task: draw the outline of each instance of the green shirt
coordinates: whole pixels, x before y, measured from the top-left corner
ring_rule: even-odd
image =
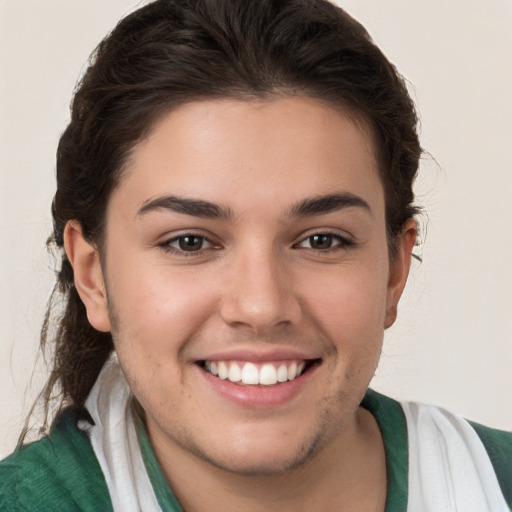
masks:
[[[53,423],[49,436],[29,445],[19,448],[10,456],[0,463],[0,510],[8,512],[31,512],[112,511],[112,505],[105,480],[87,435],[78,428],[77,423],[82,419],[88,419],[87,412],[71,407],[62,411]],[[372,413],[378,422],[385,445],[388,485],[386,512],[406,512],[408,496],[408,453],[406,420],[400,403],[375,392],[369,389],[361,405]],[[508,506],[512,511],[512,434],[471,423],[482,441],[489,455]],[[156,496],[163,512],[177,512],[182,510],[165,478],[157,460],[142,422],[138,422],[137,431],[143,459]]]

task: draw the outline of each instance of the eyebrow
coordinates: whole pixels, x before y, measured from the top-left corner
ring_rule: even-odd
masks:
[[[198,199],[184,198],[172,195],[167,195],[147,201],[137,212],[136,217],[143,216],[153,211],[168,210],[174,212],[202,218],[213,219],[222,219],[227,220],[232,218],[233,214],[230,208],[207,201]],[[366,210],[371,214],[371,209],[368,203],[363,199],[356,195],[347,192],[343,192],[310,198],[307,198],[293,205],[288,214],[291,217],[305,217],[325,214],[340,210],[345,208],[356,207]]]
[[[295,217],[305,217],[325,214],[341,210],[346,208],[355,207],[365,209],[371,216],[372,212],[370,206],[365,200],[358,196],[348,192],[344,192],[309,198],[295,204],[290,211],[290,216]]]
[[[142,216],[154,211],[167,210],[187,215],[210,219],[230,219],[233,215],[229,208],[205,200],[177,197],[179,196],[167,195],[146,202],[137,212],[136,217]]]

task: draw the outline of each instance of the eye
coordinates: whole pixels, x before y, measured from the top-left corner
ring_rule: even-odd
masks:
[[[189,233],[172,238],[161,245],[166,250],[178,254],[186,255],[189,253],[196,253],[206,249],[210,249],[215,247],[213,243],[204,236],[193,234],[187,234]]]
[[[296,246],[300,248],[312,249],[318,251],[325,251],[349,246],[353,244],[351,241],[337,234],[323,233],[318,233],[307,237]]]

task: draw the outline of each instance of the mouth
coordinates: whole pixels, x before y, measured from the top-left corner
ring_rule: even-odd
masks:
[[[295,380],[311,370],[313,366],[320,364],[321,359],[312,359],[308,360],[298,359],[291,360],[269,361],[262,362],[223,360],[204,360],[198,362],[199,366],[208,373],[220,379],[242,386],[266,386],[264,387],[277,386]]]

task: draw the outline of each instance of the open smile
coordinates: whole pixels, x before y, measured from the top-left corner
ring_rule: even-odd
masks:
[[[306,384],[321,365],[323,359],[297,359],[253,361],[242,360],[243,359],[208,359],[197,361],[197,366],[211,389],[230,401],[246,409],[266,409],[283,406],[299,395]]]
[[[201,362],[203,369],[222,380],[226,380],[232,383],[243,385],[262,386],[272,386],[295,380],[311,367],[317,360],[298,360],[293,360],[266,362],[239,361],[225,360],[206,360]]]

